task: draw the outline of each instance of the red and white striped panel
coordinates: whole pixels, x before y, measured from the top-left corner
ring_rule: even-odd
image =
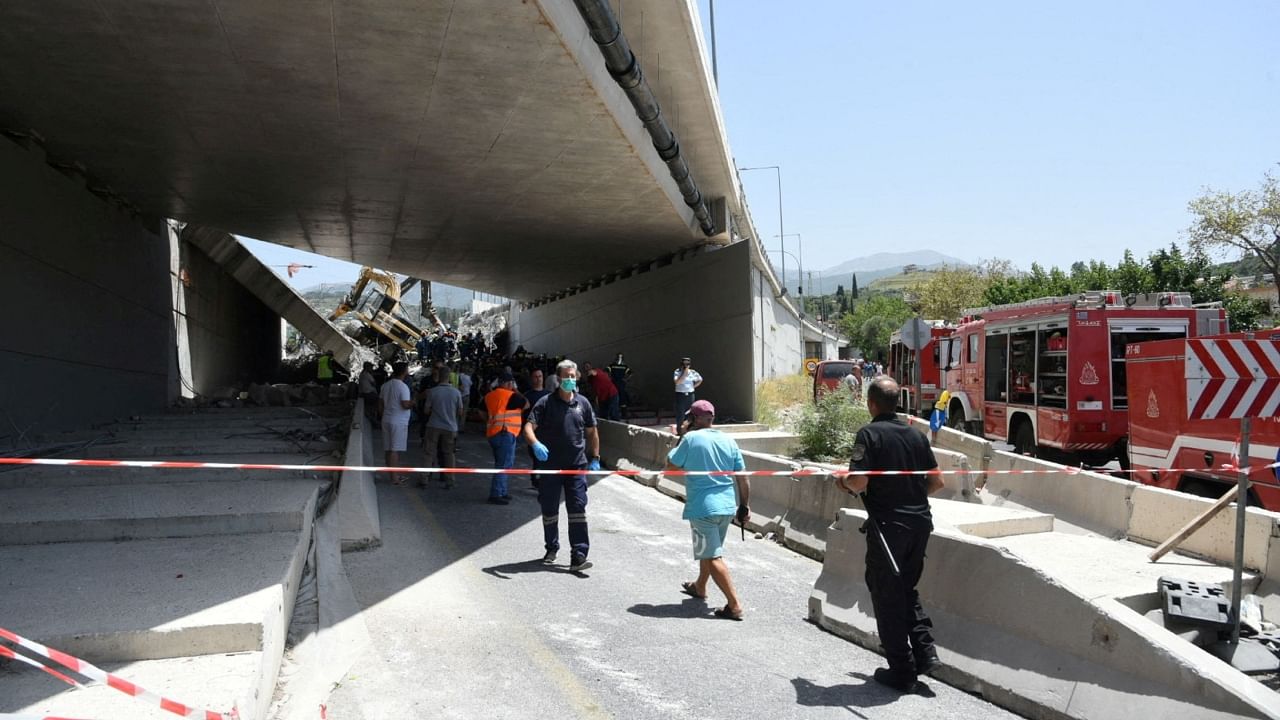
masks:
[[[1233,339],[1229,340],[1189,339],[1186,343],[1185,367],[1188,418],[1193,419],[1232,419],[1276,416],[1280,411],[1280,341]]]

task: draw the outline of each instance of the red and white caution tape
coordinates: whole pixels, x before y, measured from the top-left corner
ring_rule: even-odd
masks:
[[[22,714],[0,713],[0,720],[81,720],[62,716],[50,716]]]
[[[0,638],[15,644],[87,678],[92,682],[105,685],[141,701],[182,717],[210,720],[239,720],[238,710],[233,709],[229,714],[195,708],[152,692],[114,674],[105,671],[83,660],[20,636],[0,626]],[[59,678],[74,685],[81,684],[54,669],[47,668],[6,648],[3,656],[24,661],[42,668]]]
[[[648,470],[575,470],[508,468],[461,468],[299,464],[232,463],[172,461],[0,457],[0,465],[166,469],[269,470],[292,471],[359,471],[375,473],[409,473],[495,475],[544,475],[633,476],[657,472]],[[878,470],[856,471],[860,475],[877,475],[884,476],[928,474],[945,475],[979,473],[990,475],[1039,475],[1083,472],[1085,467],[1065,467],[1061,469],[989,469],[913,471],[909,470]],[[685,470],[661,470],[665,476],[707,475],[749,477],[786,477],[831,475],[836,471],[819,468],[805,468],[798,470],[691,471]],[[1158,468],[1159,473],[1178,472],[1203,472],[1205,468]],[[1278,462],[1248,469],[1250,474],[1280,467]],[[1220,472],[1240,472],[1234,465],[1223,465],[1216,469]],[[1106,474],[1140,472],[1136,470],[1104,470]]]

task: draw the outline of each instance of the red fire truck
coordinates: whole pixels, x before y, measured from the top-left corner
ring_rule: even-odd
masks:
[[[1026,302],[971,309],[943,347],[943,386],[951,392],[947,421],[954,427],[1012,443],[1016,452],[1024,454],[1057,454],[1070,461],[1100,465],[1114,459],[1129,463],[1125,445],[1128,417],[1125,353],[1131,343],[1216,334],[1227,331],[1225,312],[1218,306],[1194,307],[1187,293],[1128,294],[1106,291],[1092,291],[1075,296],[1049,297]]]
[[[929,415],[940,393],[938,382],[940,375],[940,349],[941,341],[952,334],[954,328],[940,321],[929,322],[931,328],[929,340],[921,352],[914,352],[902,343],[901,331],[896,331],[891,335],[888,362],[884,371],[895,380],[901,388],[898,408],[899,412],[913,412],[925,416]],[[921,373],[920,404],[916,405],[916,359],[920,357]]]
[[[1237,482],[1237,475],[1228,468],[1239,463],[1241,423],[1231,415],[1252,417],[1248,463],[1253,469],[1280,462],[1280,379],[1280,328],[1256,333],[1236,333],[1203,338],[1214,343],[1192,343],[1185,340],[1169,340],[1130,345],[1127,350],[1129,421],[1129,453],[1136,481],[1216,498]],[[1271,510],[1280,510],[1280,467],[1251,473],[1250,501]],[[1211,384],[1197,381],[1192,398],[1188,399],[1188,379],[1205,374],[1197,370],[1220,363],[1224,375],[1241,375],[1247,377]],[[1251,366],[1263,371],[1260,378],[1251,379],[1240,369]],[[1188,419],[1192,415],[1213,419]]]

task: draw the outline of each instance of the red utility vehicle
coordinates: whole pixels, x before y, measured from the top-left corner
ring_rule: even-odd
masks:
[[[1127,466],[1128,402],[1125,357],[1126,348],[1133,343],[1218,334],[1227,331],[1225,312],[1217,306],[1194,307],[1187,293],[1129,294],[1093,290],[1076,296],[1053,297],[965,311],[967,317],[944,343],[943,386],[951,392],[947,422],[953,427],[1012,443],[1017,453],[1035,455],[1046,449],[1068,456],[1068,460],[1100,465],[1117,458]]]
[[[813,397],[815,401],[819,398],[820,393],[830,392],[840,388],[844,377],[848,375],[855,365],[854,361],[846,360],[829,360],[818,362],[812,374],[813,378]]]
[[[1231,416],[1252,418],[1248,464],[1255,469],[1280,461],[1280,354],[1280,328],[1262,332],[1229,334],[1195,339],[1215,342],[1169,340],[1129,345],[1127,351],[1129,419],[1129,452],[1135,480],[1149,484],[1217,498],[1237,483],[1237,474],[1228,468],[1237,464],[1240,448],[1241,422]],[[1280,510],[1280,468],[1251,473],[1250,501],[1271,510]],[[1246,376],[1246,366],[1262,370],[1258,376],[1214,383],[1193,379],[1213,374],[1213,366],[1220,364],[1221,374]]]
[[[940,393],[938,383],[940,376],[940,341],[952,334],[954,328],[940,321],[933,321],[931,325],[930,337],[922,352],[917,353],[909,349],[903,342],[900,331],[896,331],[891,335],[888,362],[884,371],[900,385],[900,393],[898,408],[900,412],[912,412],[924,416],[929,415]],[[920,357],[921,371],[920,405],[916,406],[916,359]]]

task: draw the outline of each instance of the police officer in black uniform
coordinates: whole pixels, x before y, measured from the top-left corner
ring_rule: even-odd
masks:
[[[861,493],[868,515],[865,577],[871,597],[879,635],[889,667],[875,670],[874,680],[905,693],[915,688],[918,674],[926,674],[939,662],[932,636],[932,622],[921,607],[916,586],[922,574],[927,544],[933,528],[928,496],[944,487],[940,474],[926,472],[938,468],[926,436],[897,418],[895,411],[900,388],[889,376],[876,377],[867,390],[866,404],[874,420],[857,432],[849,473],[836,473],[838,486],[851,493]],[[911,475],[868,475],[858,473],[872,470],[900,470],[921,471]]]

